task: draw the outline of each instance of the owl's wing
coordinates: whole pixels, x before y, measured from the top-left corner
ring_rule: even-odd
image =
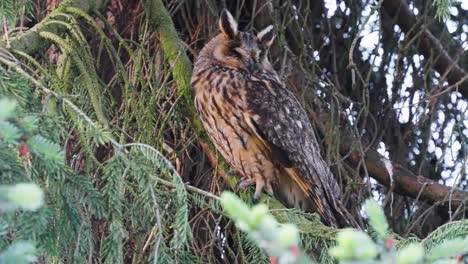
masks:
[[[293,94],[281,83],[273,78],[253,78],[249,83],[247,99],[250,119],[249,124],[256,133],[270,148],[273,156],[282,167],[287,171],[289,175],[310,199],[315,208],[327,222],[336,223],[333,212],[335,201],[339,199],[340,193],[339,187],[328,166],[321,156],[319,147],[310,122],[302,106]]]

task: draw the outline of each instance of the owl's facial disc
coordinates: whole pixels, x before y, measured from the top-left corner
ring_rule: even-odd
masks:
[[[260,54],[264,53],[258,45],[256,37],[247,33],[241,32],[239,36],[244,39],[240,41],[240,45],[231,49],[231,55],[238,59],[242,63],[243,68],[247,69],[250,73],[254,73],[261,68],[261,61]]]

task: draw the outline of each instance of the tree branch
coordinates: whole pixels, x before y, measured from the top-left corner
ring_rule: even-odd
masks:
[[[80,9],[87,13],[102,6],[105,0],[65,0],[60,4],[45,18],[30,29],[23,33],[22,33],[15,37],[9,39],[10,46],[7,47],[7,42],[3,40],[0,40],[0,47],[9,48],[27,53],[27,54],[31,55],[36,53],[43,48],[47,47],[51,44],[50,40],[46,40],[40,36],[40,32],[49,32],[60,36],[67,31],[67,28],[56,23],[47,23],[52,19],[61,20],[65,20],[66,18],[62,16],[55,16],[58,14],[64,12],[65,8],[71,7]]]
[[[468,193],[453,187],[448,187],[421,175],[415,175],[409,170],[396,163],[391,163],[392,172],[388,171],[384,163],[386,158],[380,155],[377,151],[370,149],[365,154],[365,160],[370,176],[385,186],[390,187],[392,179],[391,178],[390,173],[392,173],[394,188],[396,193],[414,198],[418,198],[431,204],[437,204],[450,205],[454,209],[468,201]],[[348,160],[352,163],[357,164],[359,159],[356,152],[353,153]]]
[[[466,205],[468,201],[468,192],[463,191],[456,188],[443,185],[421,175],[416,175],[399,164],[391,162],[391,171],[389,172],[385,163],[387,159],[374,150],[369,148],[364,154],[364,159],[369,175],[383,185],[394,190],[396,193],[416,199],[417,198],[431,204],[438,204],[448,206],[453,210],[460,206]],[[344,155],[348,155],[348,160],[353,166],[358,166],[362,156],[358,149],[352,144],[360,139],[353,138],[350,133],[342,133],[340,143],[340,152]],[[323,111],[320,114],[317,112],[312,113],[312,118],[315,124],[323,134],[327,134],[327,127],[330,127],[328,115]]]
[[[458,84],[458,91],[462,94],[464,98],[468,98],[468,81],[467,74],[463,68],[458,65],[457,61],[450,57],[436,37],[427,29],[423,29],[417,42],[419,51],[426,57],[426,59],[432,58],[435,60],[434,69],[442,76],[446,76],[447,80],[450,85]],[[395,18],[398,25],[405,33],[409,33],[411,34],[406,38],[411,39],[416,32],[411,30],[417,24],[417,20],[405,2],[401,0],[384,0],[383,5],[385,10],[391,17]]]

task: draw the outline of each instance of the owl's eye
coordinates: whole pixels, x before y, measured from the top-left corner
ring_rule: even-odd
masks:
[[[229,55],[238,59],[242,59],[242,56],[239,52],[235,50],[231,50]]]

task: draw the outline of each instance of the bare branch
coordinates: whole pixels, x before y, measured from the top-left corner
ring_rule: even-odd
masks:
[[[464,98],[468,98],[468,81],[466,78],[467,74],[463,68],[457,64],[457,60],[452,59],[437,38],[428,30],[425,28],[419,36],[418,47],[419,51],[427,58],[432,58],[435,60],[434,69],[442,76],[446,76],[448,83],[451,85],[458,83],[460,80],[465,79],[459,85],[458,91],[462,94]],[[417,32],[411,31],[412,27],[416,25],[417,21],[406,3],[401,0],[385,0],[383,4],[385,10],[391,17],[395,18],[398,25],[405,33],[409,33],[408,39],[414,37],[411,32],[415,33]]]
[[[389,188],[393,188],[395,192],[402,195],[420,199],[431,204],[436,204],[449,206],[455,208],[462,206],[468,202],[468,192],[443,185],[421,175],[416,175],[399,164],[392,162],[390,167],[387,160],[375,150],[370,148],[365,151],[364,160],[370,176],[376,180],[381,184]],[[340,152],[343,154],[349,154],[347,159],[352,165],[357,166],[361,160],[361,152],[352,145],[357,139],[353,138],[350,133],[343,133],[340,142]],[[322,114],[312,113],[312,117],[315,124],[321,131],[322,133],[326,133],[330,121],[329,120],[326,113],[322,110]],[[392,168],[393,171],[389,173],[388,168]]]

